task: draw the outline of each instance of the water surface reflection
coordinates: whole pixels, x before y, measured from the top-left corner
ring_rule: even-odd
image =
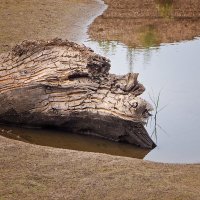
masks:
[[[164,108],[157,114],[157,127],[158,147],[151,151],[144,159],[163,162],[172,162],[187,163],[200,162],[200,122],[200,77],[200,58],[199,54],[200,50],[200,38],[196,38],[195,40],[172,44],[162,44],[161,46],[154,48],[130,48],[123,44],[115,41],[111,42],[101,42],[89,41],[85,43],[97,52],[111,59],[111,72],[118,74],[125,74],[131,71],[140,73],[139,80],[146,86],[146,91],[143,97],[152,103],[152,98],[156,101],[160,91],[159,109]],[[150,134],[155,130],[155,124],[152,120],[152,123],[148,123],[147,129]]]
[[[118,156],[122,156],[143,159],[147,155],[150,150],[146,149],[142,149],[132,145],[120,143],[113,142],[103,139],[90,136],[68,133],[56,130],[48,129],[47,130],[43,129],[31,129],[25,128],[9,127],[1,125],[0,128],[0,135],[13,139],[18,140],[29,143],[45,146],[75,150],[90,152],[96,152],[114,155]]]

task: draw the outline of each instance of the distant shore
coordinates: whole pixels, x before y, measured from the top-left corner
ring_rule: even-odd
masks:
[[[187,165],[169,164],[162,164],[124,157],[112,156],[104,154],[76,151],[39,146],[25,143],[5,138],[0,135],[0,200],[19,200],[52,199],[83,200],[125,200],[129,199],[146,200],[170,200],[174,199],[195,200],[200,199],[200,164]],[[80,42],[87,37],[87,27],[91,21],[96,16],[105,8],[104,5],[96,1],[84,0],[71,0],[67,1],[61,0],[46,0],[42,1],[20,0],[14,2],[10,0],[2,0],[0,7],[0,52],[7,50],[14,44],[26,39],[48,39],[54,37],[59,37],[75,41]]]

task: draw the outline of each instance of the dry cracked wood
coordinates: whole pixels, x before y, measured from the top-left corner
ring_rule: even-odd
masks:
[[[109,60],[101,56],[96,54],[90,49],[68,41],[63,41],[59,39],[55,39],[51,41],[25,41],[21,44],[14,47],[11,52],[0,54],[0,122],[41,127],[52,126],[61,128],[71,132],[94,135],[117,141],[123,141],[137,145],[146,148],[153,148],[155,145],[149,136],[143,125],[152,107],[144,100],[137,96],[144,92],[144,86],[137,81],[138,74],[130,73],[124,76],[120,76],[109,74],[110,64]]]

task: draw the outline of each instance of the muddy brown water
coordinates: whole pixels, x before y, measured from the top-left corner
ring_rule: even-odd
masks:
[[[150,150],[142,149],[132,145],[114,142],[103,139],[90,136],[76,134],[68,133],[67,132],[49,129],[39,129],[23,128],[6,126],[0,125],[0,135],[13,139],[18,140],[25,142],[44,146],[48,146],[58,148],[68,149],[75,150],[90,152],[96,152],[108,154],[113,155],[130,157],[142,159],[148,154]]]

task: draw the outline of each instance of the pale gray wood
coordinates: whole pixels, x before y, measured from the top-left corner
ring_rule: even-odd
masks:
[[[49,126],[55,126],[72,132],[95,135],[117,141],[123,141],[147,148],[153,148],[155,145],[146,131],[143,124],[148,117],[151,106],[144,100],[137,96],[144,92],[145,88],[137,80],[138,74],[132,73],[122,76],[109,74],[110,65],[110,61],[104,57],[96,54],[90,49],[68,41],[63,41],[59,39],[55,39],[51,41],[26,41],[16,46],[9,52],[0,55],[0,122],[22,125],[38,126],[42,127]]]

